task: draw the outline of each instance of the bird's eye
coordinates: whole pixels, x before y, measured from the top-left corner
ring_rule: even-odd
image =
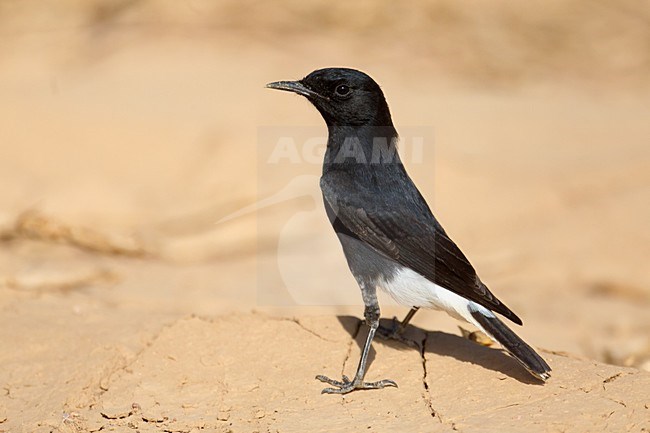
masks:
[[[338,86],[337,86],[335,90],[336,95],[339,96],[347,96],[350,94],[351,90],[351,89],[348,85],[342,84]]]

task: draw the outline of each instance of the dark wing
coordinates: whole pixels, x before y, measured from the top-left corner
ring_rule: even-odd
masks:
[[[321,187],[326,203],[336,217],[333,223],[335,229],[354,237],[371,246],[382,254],[422,275],[430,281],[463,297],[501,314],[516,323],[522,325],[520,318],[496,298],[480,280],[469,261],[436,221],[428,209],[423,209],[424,201],[419,194],[415,204],[407,198],[378,206],[370,207],[366,204],[377,200],[363,200],[360,195],[342,197],[329,186],[326,180],[322,178]],[[419,216],[412,211],[419,208]]]

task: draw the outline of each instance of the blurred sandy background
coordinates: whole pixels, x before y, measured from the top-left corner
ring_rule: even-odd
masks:
[[[289,318],[314,333],[328,326],[342,333],[335,315],[362,316],[359,293],[322,209],[318,189],[319,165],[309,161],[275,166],[266,162],[272,134],[325,130],[318,113],[303,99],[263,89],[268,81],[299,78],[320,67],[345,66],[365,70],[383,86],[398,130],[433,130],[422,160],[407,167],[448,232],[468,255],[487,285],[525,320],[520,334],[538,348],[610,364],[650,371],[650,8],[647,2],[625,1],[477,2],[411,2],[407,8],[388,1],[335,4],[325,1],[63,1],[1,0],[0,9],[0,431],[82,431],[102,428],[147,429],[100,411],[109,401],[133,402],[110,394],[121,383],[128,390],[143,383],[125,384],[125,375],[139,362],[143,369],[180,372],[194,369],[193,358],[162,368],[148,351],[166,334],[170,347],[193,340],[204,352],[251,358],[245,350],[233,349],[186,317],[193,315],[233,328],[235,342],[253,332],[264,342],[279,338],[272,317]],[[203,406],[182,406],[174,428],[249,431],[276,428],[261,404],[250,408],[232,396],[236,384],[220,393],[218,420],[181,424]],[[319,359],[297,382],[321,405],[313,375],[339,369],[321,359],[323,349],[317,341],[296,346],[295,357]],[[420,312],[413,321],[420,329],[460,334],[455,321],[437,312]],[[180,405],[162,377],[155,377],[156,391]],[[384,299],[386,318],[406,313]],[[226,217],[262,201],[264,207],[224,221]],[[216,391],[211,387],[193,394],[209,396]]]

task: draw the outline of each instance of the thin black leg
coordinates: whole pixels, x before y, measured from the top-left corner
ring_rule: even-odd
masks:
[[[324,388],[321,393],[340,394],[345,394],[358,389],[379,389],[388,386],[398,386],[393,380],[386,379],[375,382],[363,382],[366,370],[367,359],[371,344],[379,324],[378,318],[370,324],[370,329],[363,348],[357,371],[353,380],[351,382],[347,376],[343,376],[342,381],[332,380],[325,376],[321,375],[316,376],[316,379],[334,386],[336,388]]]
[[[420,307],[412,307],[403,320],[399,323],[397,323],[397,318],[393,318],[393,325],[391,328],[381,327],[380,326],[378,336],[384,339],[390,339],[399,341],[409,345],[413,345],[413,342],[404,338],[403,334],[409,323],[413,317]]]
[[[421,307],[412,307],[405,317],[399,325],[397,331],[400,334],[402,334],[415,314],[419,309]]]

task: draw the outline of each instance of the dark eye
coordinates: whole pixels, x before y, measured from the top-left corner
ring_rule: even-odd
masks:
[[[335,90],[336,95],[339,96],[347,96],[350,94],[351,90],[351,89],[348,85],[342,84],[338,86],[337,86]]]

